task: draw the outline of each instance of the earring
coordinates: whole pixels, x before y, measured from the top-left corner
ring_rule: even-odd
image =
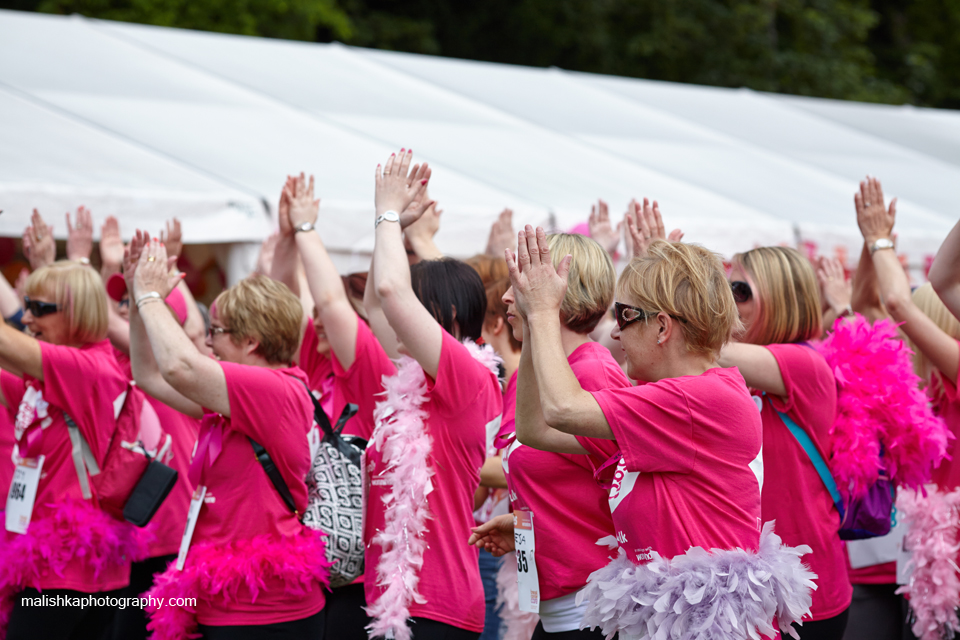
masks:
[[[662,341],[662,338],[658,337],[657,344],[660,345]]]

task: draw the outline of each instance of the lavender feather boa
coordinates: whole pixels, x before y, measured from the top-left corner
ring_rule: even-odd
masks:
[[[763,526],[758,552],[735,549],[705,551],[697,546],[671,559],[664,559],[654,552],[654,560],[644,565],[634,565],[622,550],[612,562],[589,576],[587,586],[577,595],[577,602],[589,602],[580,628],[600,628],[608,639],[618,632],[620,640],[729,640],[747,638],[759,640],[761,634],[772,638],[777,633],[772,623],[776,619],[781,631],[798,638],[792,624],[809,613],[817,576],[801,563],[800,556],[812,552],[809,546],[787,547],[774,532],[772,520]]]
[[[383,551],[377,566],[377,585],[385,588],[377,601],[366,609],[373,621],[367,627],[370,637],[391,637],[397,640],[411,640],[411,631],[407,624],[410,604],[423,604],[427,600],[418,592],[419,574],[427,544],[424,538],[428,520],[432,519],[427,500],[431,478],[435,473],[430,463],[432,440],[426,426],[428,415],[421,407],[428,401],[425,375],[421,366],[410,357],[404,356],[399,361],[396,374],[383,380],[385,399],[375,407],[375,428],[369,444],[381,452],[386,470],[383,477],[390,489],[384,500],[386,508],[384,529],[373,538],[373,543],[380,545]],[[473,357],[496,376],[500,359],[489,346],[481,346],[464,339],[463,343]]]

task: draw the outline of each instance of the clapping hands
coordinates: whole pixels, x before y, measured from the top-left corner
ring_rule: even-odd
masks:
[[[857,221],[866,244],[870,246],[878,240],[883,239],[892,239],[892,233],[895,221],[897,197],[892,199],[888,209],[884,204],[884,196],[880,181],[875,178],[867,177],[860,185],[860,190],[854,197],[857,216]]]
[[[406,228],[421,217],[431,203],[421,195],[429,180],[430,170],[427,164],[410,166],[413,151],[401,149],[399,154],[392,154],[384,166],[378,165],[375,174],[375,193],[376,217],[393,210],[399,214],[401,228]]]

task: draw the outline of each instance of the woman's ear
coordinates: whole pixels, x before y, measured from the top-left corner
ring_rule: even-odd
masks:
[[[503,317],[498,315],[495,320],[493,324],[492,333],[494,335],[500,335],[505,329],[507,325]]]

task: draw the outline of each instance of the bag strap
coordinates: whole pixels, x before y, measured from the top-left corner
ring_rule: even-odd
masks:
[[[299,515],[296,505],[289,488],[276,465],[265,448],[253,439],[248,437],[253,447],[256,457],[274,486],[287,506],[294,514]],[[303,381],[301,380],[314,406],[314,418],[325,434],[332,437],[334,434],[339,435],[348,419],[358,411],[358,406],[354,404],[347,404],[338,420],[336,427],[332,427],[328,418],[317,400]]]
[[[802,428],[786,413],[778,411],[774,408],[783,423],[798,442],[811,461],[821,480],[827,489],[843,523],[845,516],[845,509],[835,481],[826,463],[814,444],[808,433]]]
[[[72,448],[71,453],[81,490],[83,499],[88,500],[92,498],[89,480],[89,476],[96,476],[101,472],[88,443],[81,433],[78,426],[69,414],[62,412],[67,426]]]
[[[298,515],[294,499],[282,475],[270,456],[266,449],[252,438],[248,437],[253,447],[256,458],[261,465],[274,486],[277,490],[286,505],[293,513]]]

